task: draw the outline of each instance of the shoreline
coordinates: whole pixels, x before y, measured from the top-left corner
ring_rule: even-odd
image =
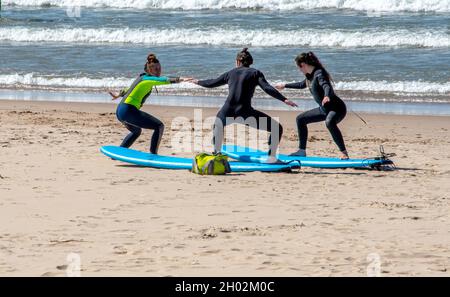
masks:
[[[116,121],[115,114],[116,107],[118,102],[83,102],[61,101],[44,100],[40,101],[26,100],[0,99],[0,110],[28,110],[35,107],[37,111],[47,111],[51,109],[70,112],[71,111],[93,113],[98,113],[109,112],[114,113],[114,118]],[[196,106],[160,105],[150,101],[145,104],[142,108],[143,111],[150,112],[163,113],[165,109],[174,110],[177,116],[184,115],[179,111],[191,111],[197,108],[206,111],[207,116],[214,116],[221,107],[212,107],[208,106],[204,107]],[[434,115],[397,114],[375,113],[361,112],[362,115],[372,117],[381,117],[386,118],[395,117],[417,119],[423,118],[428,119],[444,119],[448,116]],[[294,117],[305,110],[274,110],[263,108],[257,108],[266,112],[270,112],[272,116],[276,116],[279,112],[282,115],[291,115],[288,117],[296,119]],[[353,117],[355,116],[348,112],[346,118]],[[295,120],[293,125],[288,125],[295,129]],[[89,109],[85,109],[88,105]]]
[[[420,102],[398,101],[375,101],[347,100],[348,113],[379,114],[406,115],[411,115],[450,116],[450,103],[444,102]],[[10,90],[0,89],[0,101],[50,102],[117,104],[119,101],[111,101],[109,97],[106,93],[83,93],[75,92],[18,90]],[[181,95],[164,95],[164,93],[151,97],[146,104],[164,107],[164,106],[198,108],[218,108],[222,106],[226,97],[222,96],[203,96]],[[255,108],[270,111],[292,111],[293,109],[274,99],[264,98],[253,98],[253,104]],[[312,98],[302,98],[294,99],[290,98],[300,106],[295,112],[307,110],[317,107],[317,105]]]

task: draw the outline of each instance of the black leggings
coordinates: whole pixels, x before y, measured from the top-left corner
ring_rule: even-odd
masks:
[[[139,110],[134,106],[126,103],[122,103],[118,106],[116,114],[118,118],[127,129],[131,132],[125,138],[120,146],[128,148],[134,143],[141,134],[142,128],[147,129],[153,129],[154,131],[153,135],[151,139],[150,152],[157,155],[158,148],[164,131],[164,124],[159,120],[151,115]]]
[[[308,131],[307,124],[324,121],[332,136],[334,141],[338,147],[341,152],[346,150],[346,149],[342,134],[337,125],[340,122],[345,118],[346,114],[346,109],[342,108],[325,112],[320,108],[316,108],[305,112],[297,116],[296,120],[298,129],[299,139],[299,148],[305,150],[307,142],[308,136]]]
[[[213,135],[214,135],[213,140],[214,148],[215,152],[220,152],[224,136],[224,128],[227,124],[238,123],[242,123],[257,129],[264,130],[270,132],[269,141],[269,155],[274,156],[276,152],[283,133],[283,127],[275,120],[268,115],[258,110],[252,109],[241,111],[236,111],[226,108],[222,108],[217,115],[214,126]],[[243,121],[238,120],[241,117]],[[273,129],[279,129],[274,131]]]

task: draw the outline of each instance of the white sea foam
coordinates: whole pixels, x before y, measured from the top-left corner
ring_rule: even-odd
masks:
[[[245,45],[259,47],[292,46],[331,47],[343,48],[360,47],[420,47],[441,48],[450,46],[450,36],[446,31],[407,30],[382,30],[378,31],[372,30],[353,31],[347,30],[325,30],[303,29],[287,31],[279,31],[268,29],[249,30],[241,29],[224,29],[220,28],[204,30],[198,29],[135,29],[125,28],[121,29],[107,28],[42,28],[9,27],[0,29],[0,41],[29,42],[83,43],[121,43],[163,45],[173,45],[177,44],[188,45],[241,46]]]
[[[349,9],[363,11],[398,12],[406,11],[409,12],[450,12],[450,1],[446,0],[130,0],[126,1],[120,0],[4,0],[3,5],[34,6],[49,6],[47,5],[62,7],[71,6],[94,7],[126,8],[143,9],[153,8],[154,9],[176,9],[187,10],[210,9],[255,9],[278,10],[305,10],[331,8],[336,9]]]
[[[26,74],[17,74],[8,74],[0,75],[0,85],[4,87],[30,87],[67,88],[95,89],[118,88],[129,86],[132,82],[134,78],[116,77],[100,78],[78,77],[57,77],[50,75],[41,75],[32,73]],[[450,94],[450,82],[443,83],[420,81],[338,81],[335,86],[336,90],[351,91],[376,92],[401,93],[428,94]],[[188,83],[182,83],[164,86],[160,88],[177,89],[196,89],[201,87]]]
[[[129,85],[132,81],[132,79],[124,78],[106,78],[96,79],[85,77],[58,77],[47,75],[43,76],[30,73],[28,74],[14,74],[0,75],[0,85],[13,87],[28,86],[30,87],[35,86],[45,87],[90,88],[120,88]]]
[[[355,81],[351,82],[336,82],[336,90],[361,91],[398,93],[435,94],[450,94],[450,82],[445,83],[441,83],[420,81],[399,81],[395,82],[385,81]]]

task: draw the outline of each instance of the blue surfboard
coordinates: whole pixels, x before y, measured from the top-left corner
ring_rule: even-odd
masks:
[[[284,162],[299,161],[302,167],[323,168],[376,168],[380,166],[393,164],[391,160],[382,157],[378,158],[354,159],[343,160],[338,158],[318,157],[302,157],[279,154],[277,156],[279,160]],[[266,162],[268,156],[267,152],[245,147],[233,145],[224,145],[222,148],[222,153],[234,159],[245,162],[258,162],[262,163]]]
[[[178,169],[191,170],[193,161],[191,158],[184,158],[178,157],[157,155],[126,148],[115,146],[104,146],[99,149],[103,154],[113,159],[136,165],[164,169]],[[299,168],[298,163],[282,164],[264,164],[260,162],[242,162],[230,161],[231,172],[249,172],[254,171],[271,172],[288,171],[294,168]]]

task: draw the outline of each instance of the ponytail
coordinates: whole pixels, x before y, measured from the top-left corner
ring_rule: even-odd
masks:
[[[310,51],[311,52],[303,53],[299,54],[295,59],[296,64],[299,66],[303,63],[310,65],[316,68],[321,69],[326,77],[329,81],[334,82],[333,78],[325,68],[318,58],[314,53]]]

